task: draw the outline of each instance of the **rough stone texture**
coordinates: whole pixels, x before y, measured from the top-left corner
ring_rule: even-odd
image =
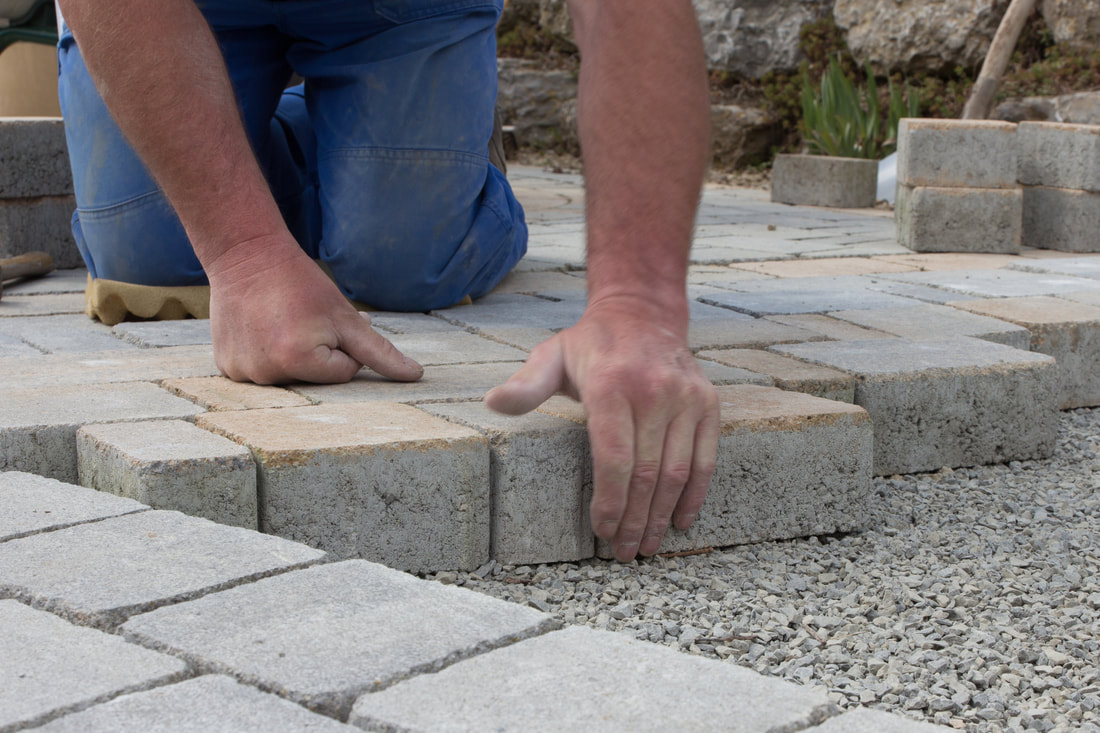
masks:
[[[49,353],[87,354],[107,351],[118,352],[138,348],[116,338],[108,327],[90,319],[85,314],[61,314],[21,317],[0,318],[0,333],[5,333],[19,338],[42,352]]]
[[[145,510],[147,507],[133,500],[104,494],[94,490],[63,483],[56,480],[18,471],[2,471],[0,475],[0,542],[42,532]]]
[[[276,730],[289,731],[315,731],[319,733],[354,733],[357,729],[323,716],[307,711],[300,706],[276,696],[239,683],[224,675],[205,675],[197,678],[119,697],[78,713],[71,714],[37,729],[38,733],[116,733],[120,731],[144,731],[157,730],[169,720],[173,733],[269,733]]]
[[[1069,44],[1077,48],[1088,51],[1094,50],[1100,38],[1100,4],[1095,0],[1043,0],[1041,7],[1043,18],[1052,31],[1056,42]]]
[[[789,391],[799,392],[826,399],[849,403],[854,402],[855,378],[844,372],[800,361],[761,350],[751,349],[704,350],[698,354],[698,358],[715,361],[767,375],[774,380],[774,386]]]
[[[279,538],[167,511],[146,511],[0,543],[0,596],[10,596],[82,624],[111,629],[132,615],[172,603],[187,600],[246,581],[317,562],[325,553]]]
[[[0,469],[15,469],[43,475],[72,483],[77,481],[76,431],[82,424],[154,419],[188,418],[202,411],[194,405],[174,396],[154,385],[143,383],[79,386],[63,386],[7,391],[0,405]]]
[[[670,529],[661,547],[663,553],[854,530],[862,527],[871,495],[872,428],[866,412],[852,405],[773,388],[743,385],[717,387],[721,405],[721,424],[717,465],[707,498],[696,522],[686,531]],[[585,419],[582,406],[564,398],[552,398],[538,410],[583,423]],[[606,543],[598,543],[597,554],[606,557],[611,555]]]
[[[1009,269],[1029,272],[1059,274],[1096,279],[1100,279],[1100,258],[1088,256],[1080,257],[1062,257],[1044,258],[1014,263]]]
[[[186,319],[142,322],[125,322],[117,324],[110,329],[113,334],[124,342],[147,348],[152,347],[207,345],[212,343],[209,319]]]
[[[392,403],[363,403],[212,413],[200,417],[199,426],[221,434],[250,448],[259,467],[260,529],[327,550],[338,558],[361,557],[410,571],[475,569],[489,557],[490,498],[488,441],[472,429],[454,425],[409,406]]]
[[[1030,331],[1030,350],[1056,358],[1059,377],[1058,399],[1061,410],[1100,405],[1100,329],[1100,308],[1047,296],[970,301],[954,304],[958,308],[1017,324]]]
[[[144,689],[183,678],[186,674],[186,664],[180,660],[128,643],[117,637],[97,630],[77,627],[48,613],[35,610],[13,600],[0,600],[0,709],[0,730],[12,731],[35,725],[72,710],[92,704],[120,693]]]
[[[865,342],[830,342],[772,347],[774,351],[851,372],[858,377],[854,402],[867,410],[874,424],[874,470],[877,475],[930,471],[946,466],[952,467],[1048,457],[1052,452],[1057,435],[1057,400],[1058,376],[1054,359],[977,339],[961,338],[939,341],[880,340]]]
[[[734,105],[712,105],[711,110],[711,154],[713,163],[725,169],[739,169],[766,160],[771,150],[782,138],[782,129],[774,116],[764,109]]]
[[[505,125],[513,126],[516,139],[520,146],[542,148],[551,147],[579,151],[576,122],[577,76],[572,72],[560,70],[543,70],[537,62],[502,57],[498,62],[498,89],[497,106]]]
[[[912,720],[878,710],[863,708],[857,708],[831,718],[821,725],[806,729],[806,733],[944,733],[948,728]]]
[[[1016,124],[996,121],[905,118],[899,122],[897,152],[897,181],[904,186],[916,186],[1011,189],[1017,186],[1017,163]]]
[[[365,370],[349,383],[336,385],[293,385],[289,388],[313,402],[322,404],[380,402],[397,402],[415,404],[427,402],[479,400],[490,389],[504,382],[522,366],[522,362],[503,362],[472,365],[448,365],[426,368],[423,378],[417,382],[393,382]]]
[[[0,199],[14,199],[34,197],[67,195],[73,193],[73,184],[68,155],[63,121],[59,118],[5,117],[0,119]]]
[[[43,251],[51,255],[58,268],[72,268],[81,266],[83,262],[72,235],[71,218],[76,206],[74,197],[69,195],[18,199],[0,199],[0,257],[11,257],[31,251]]]
[[[1100,292],[1100,282],[1094,279],[1061,274],[1024,272],[1007,269],[994,270],[963,270],[939,272],[891,274],[887,276],[890,280],[931,286],[947,292],[982,297],[1017,297],[1037,295],[1055,295],[1060,297],[1077,292]],[[951,302],[962,299],[950,297]]]
[[[20,390],[48,387],[64,387],[113,384],[159,380],[180,377],[209,376],[218,374],[210,347],[170,347],[156,350],[127,349],[86,354],[52,354],[29,358],[16,358],[0,359],[0,373],[5,375],[5,394]],[[8,307],[9,299],[5,296],[0,303],[0,310]],[[37,300],[51,296],[33,296],[22,300]]]
[[[1031,186],[1040,186],[1100,192],[1100,125],[1081,125],[1047,122],[1021,122],[1018,133],[1019,165],[1018,177],[1020,183]]]
[[[466,364],[492,362],[512,362],[524,360],[528,354],[524,351],[492,341],[474,334],[456,330],[430,333],[400,334],[389,336],[389,340],[404,354],[425,366],[434,366],[450,364]]]
[[[247,448],[183,421],[143,421],[143,422],[85,426],[77,432],[78,475],[81,484],[105,492],[137,500],[154,508],[174,510],[229,525],[258,529],[256,466]]]
[[[1069,252],[1100,252],[1100,194],[1079,190],[1038,186],[1030,186],[1023,189],[1023,226],[1022,241],[1026,246]]]
[[[974,69],[980,68],[1009,0],[927,0],[923,2],[899,3],[895,0],[836,0],[834,14],[838,26],[845,30],[848,44],[856,58],[869,60],[879,69],[907,72],[922,70],[943,71],[959,66]]]
[[[501,563],[519,565],[580,560],[594,556],[594,542],[588,513],[592,490],[589,446],[586,430],[571,421],[540,414],[511,417],[494,413],[480,403],[446,405],[424,405],[421,409],[443,418],[478,430],[488,438],[491,458],[491,557]]]
[[[824,720],[833,710],[828,698],[819,691],[763,676],[737,666],[685,654],[615,633],[572,627],[461,662],[437,674],[404,682],[384,691],[359,697],[349,722],[370,729],[413,731],[522,731],[541,729],[600,732],[692,730],[757,731],[799,730]]]
[[[838,208],[863,208],[873,206],[876,199],[878,166],[877,161],[819,155],[781,155],[776,156],[772,171],[771,200],[778,203]]]
[[[1025,328],[995,318],[976,316],[977,310],[972,313],[963,312],[955,308],[932,304],[923,304],[907,307],[868,311],[864,310],[833,312],[833,317],[878,330],[911,340],[939,340],[945,337],[968,336],[1025,350],[1030,348],[1032,334]]]
[[[771,70],[790,71],[796,70],[802,57],[799,49],[800,31],[803,26],[821,17],[827,9],[827,3],[816,0],[787,3],[767,2],[763,0],[693,0],[698,17],[709,68],[730,71],[741,76],[758,79]]]
[[[346,561],[281,575],[133,618],[122,627],[125,638],[181,655],[204,672],[222,672],[331,716],[345,719],[356,697],[418,674],[434,671],[451,662],[543,632],[555,626],[550,618],[533,610],[451,586],[433,583],[365,561]]]
[[[1015,254],[1020,251],[1023,216],[1023,193],[1018,189],[920,187],[898,185],[895,213],[898,233],[898,243],[916,252],[953,252]]]
[[[839,310],[872,309],[912,305],[912,300],[873,290],[874,281],[857,276],[832,278],[826,277],[747,282],[736,285],[740,292],[716,292],[700,297],[702,301],[757,316],[808,314],[822,314]],[[801,340],[821,340],[819,336]],[[733,347],[739,344],[726,344]]]
[[[258,385],[233,381],[221,376],[168,379],[161,382],[161,386],[179,396],[192,401],[209,411],[243,410],[254,409],[307,406],[312,404],[309,400],[288,390],[279,387]]]
[[[1100,92],[1079,92],[1055,97],[1029,97],[1010,99],[996,106],[990,117],[994,119],[1012,122],[1058,122],[1095,125],[1100,123]]]

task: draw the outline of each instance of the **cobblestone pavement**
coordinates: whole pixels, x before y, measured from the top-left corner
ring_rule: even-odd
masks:
[[[690,655],[618,633],[563,624],[549,613],[411,575],[597,560],[607,554],[587,530],[586,503],[591,491],[583,410],[559,398],[523,419],[493,416],[480,405],[479,396],[512,373],[536,343],[577,320],[584,306],[583,188],[579,177],[519,167],[511,178],[530,215],[531,247],[527,257],[495,293],[473,304],[425,314],[375,313],[375,325],[427,369],[420,384],[391,384],[364,372],[349,385],[268,387],[234,384],[217,376],[205,321],[125,323],[110,329],[83,316],[84,271],[70,270],[4,288],[0,313],[0,628],[0,730],[142,730],[167,723],[180,730],[338,729],[349,725],[374,730],[719,730],[916,731],[932,727],[873,709],[840,709],[826,692],[731,663]],[[664,550],[678,552],[876,529],[882,476],[1050,458],[1056,448],[1060,410],[1100,405],[1100,259],[1025,248],[1021,255],[915,254],[897,244],[892,212],[815,209],[771,204],[765,192],[709,187],[700,211],[689,279],[692,308],[691,345],[723,398],[719,465],[707,506],[693,530],[670,535]]]

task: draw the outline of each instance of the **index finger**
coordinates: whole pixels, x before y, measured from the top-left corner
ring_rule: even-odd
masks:
[[[339,349],[358,362],[383,376],[396,381],[417,381],[423,376],[423,367],[415,361],[405,356],[388,340],[372,328],[369,322],[369,315],[365,313],[340,321]]]

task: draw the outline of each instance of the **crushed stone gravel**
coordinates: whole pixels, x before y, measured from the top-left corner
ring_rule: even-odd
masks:
[[[698,555],[654,558],[628,564],[601,561],[513,567],[492,562],[473,573],[439,573],[427,576],[540,609],[567,623],[611,630],[825,690],[841,708],[865,706],[966,731],[1100,731],[1100,408],[1062,412],[1058,450],[1052,459],[876,478],[872,518],[864,532],[719,549]]]

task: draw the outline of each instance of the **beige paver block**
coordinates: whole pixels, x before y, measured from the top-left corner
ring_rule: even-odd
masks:
[[[1056,369],[1059,375],[1059,401],[1061,409],[1067,409],[1100,405],[1100,297],[1095,298],[1098,304],[1092,305],[1046,296],[989,299],[951,303],[953,307],[1016,324],[1031,332],[1030,350],[1054,357],[1057,363]]]
[[[475,334],[459,330],[428,333],[397,334],[387,337],[401,352],[424,366],[435,366],[449,364],[468,364],[490,362],[505,362],[521,360],[527,357],[524,351]]]
[[[219,373],[210,346],[182,346],[153,349],[133,349],[99,352],[92,354],[69,353],[65,354],[44,354],[34,357],[0,358],[0,374],[4,375],[5,390],[132,382],[150,382],[177,377],[211,376]]]
[[[476,568],[489,558],[490,464],[488,441],[474,430],[447,422],[407,405],[377,402],[208,413],[197,424],[249,447],[259,467],[260,529],[323,549],[340,558],[361,557],[410,571]]]
[[[874,257],[873,260],[908,266],[919,271],[969,270],[970,269],[998,269],[1019,262],[1019,255],[973,253],[959,252],[955,253],[915,253],[903,255],[885,255]]]
[[[504,382],[522,366],[522,361],[510,362],[493,362],[471,365],[445,365],[425,368],[424,376],[417,382],[393,382],[366,370],[362,371],[349,383],[333,385],[292,385],[288,388],[313,402],[323,404],[336,403],[395,402],[411,404],[427,402],[455,402],[479,400],[490,389]]]
[[[866,340],[894,338],[891,334],[865,328],[821,314],[794,314],[792,315],[771,315],[763,317],[767,320],[803,329],[818,334],[827,340],[844,341]]]
[[[66,385],[44,388],[6,390],[0,405],[0,470],[16,469],[74,483],[78,478],[76,436],[78,428],[86,424],[161,419],[188,419],[201,412],[200,408],[173,395],[153,384],[137,382],[124,384]]]
[[[832,257],[834,258],[802,259],[781,261],[733,263],[729,267],[782,278],[854,275],[911,271],[918,268],[906,263],[890,261],[886,258],[846,257]]]
[[[865,524],[871,495],[873,429],[868,414],[859,406],[753,384],[717,387],[721,405],[721,425],[716,469],[708,495],[697,521],[687,531],[670,530],[660,551],[678,551],[853,530]],[[548,400],[538,411],[584,424],[584,408],[576,402],[560,397]],[[601,541],[596,552],[603,557],[610,556],[609,547]]]
[[[912,340],[937,340],[949,336],[968,336],[1025,350],[1029,349],[1031,335],[1027,329],[1000,319],[992,318],[938,304],[921,304],[906,307],[871,310],[858,310],[834,312],[830,316]]]
[[[728,349],[724,350],[707,350],[699,353],[698,358],[717,362],[730,366],[744,369],[769,376],[774,382],[774,386],[785,390],[799,392],[826,399],[850,403],[854,400],[855,378],[847,373],[760,350],[746,349]]]
[[[77,432],[78,475],[81,484],[105,492],[137,500],[154,508],[174,510],[229,525],[257,529],[257,471],[250,452],[243,446],[184,421],[172,420],[85,426]]]
[[[512,271],[494,288],[493,293],[512,293],[531,294],[548,291],[575,291],[583,293],[586,289],[586,281],[584,277],[556,271],[540,271],[518,272]]]
[[[211,411],[241,410],[306,406],[312,404],[308,399],[281,387],[259,385],[234,381],[220,376],[167,379],[161,382],[162,387]]]

